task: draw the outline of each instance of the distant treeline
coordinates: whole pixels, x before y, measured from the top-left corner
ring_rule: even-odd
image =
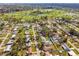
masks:
[[[73,4],[69,3],[0,3],[0,13],[6,13],[11,12],[20,11],[32,9],[38,8],[49,9],[56,8],[61,9],[62,8],[66,8],[79,9],[79,4],[77,3],[71,3]]]
[[[23,6],[11,5],[12,6],[8,5],[1,5],[0,8],[0,13],[7,13],[11,12],[22,11],[32,9],[32,7],[27,6]]]

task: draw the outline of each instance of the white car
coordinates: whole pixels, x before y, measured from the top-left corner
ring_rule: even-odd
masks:
[[[9,45],[6,47],[7,48],[3,50],[5,51],[11,51],[11,46],[13,45]]]
[[[17,35],[14,34],[14,36],[13,34],[11,38],[13,38]]]

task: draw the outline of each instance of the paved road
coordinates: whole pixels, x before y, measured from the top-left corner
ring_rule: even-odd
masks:
[[[75,47],[74,43],[73,45],[69,40],[68,43],[73,47],[75,48],[73,49],[76,49],[79,53],[79,49]]]
[[[10,34],[11,33],[7,33],[7,34],[3,41],[1,42],[0,47],[1,48],[4,44],[5,41]]]
[[[4,44],[4,43],[7,38],[11,33],[10,31],[9,33],[7,33],[7,34],[3,41],[1,42],[0,47],[1,48]],[[13,25],[11,29],[10,27],[10,30],[13,28]]]
[[[33,26],[32,28],[34,37],[35,41],[34,39],[36,47],[37,55],[40,56],[40,51],[38,47],[38,42],[36,40],[36,36],[35,31]]]
[[[73,55],[74,57],[76,55],[73,50],[69,50],[71,51],[68,51],[68,53]],[[68,42],[69,44],[78,51],[76,47],[69,41]],[[58,24],[57,23],[58,28],[62,29],[64,31],[62,27]]]

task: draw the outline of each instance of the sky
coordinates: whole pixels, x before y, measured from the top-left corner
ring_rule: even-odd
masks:
[[[79,3],[79,0],[0,0],[0,3]]]

